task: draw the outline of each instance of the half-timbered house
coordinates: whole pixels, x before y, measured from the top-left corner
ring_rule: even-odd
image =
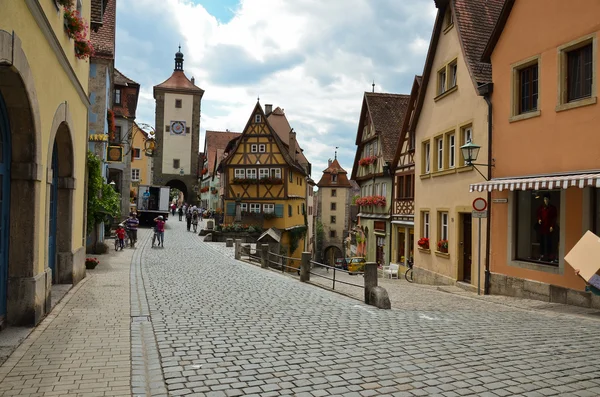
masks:
[[[309,176],[310,164],[302,154],[296,140],[296,133],[290,128],[287,134],[287,145],[281,138],[282,131],[276,132],[258,101],[240,137],[236,139],[233,147],[221,164],[225,211],[224,224],[230,224],[237,221],[247,225],[256,225],[264,230],[274,228],[281,232],[280,244],[285,255],[299,258],[304,247],[307,229],[306,183]]]
[[[414,186],[415,164],[414,160],[415,146],[415,138],[414,129],[410,128],[410,123],[413,118],[423,76],[415,76],[408,104],[407,112],[403,122],[400,138],[392,166],[394,170],[394,181],[392,215],[391,224],[392,229],[391,242],[392,249],[390,262],[405,266],[406,261],[413,258],[414,234]]]
[[[391,226],[390,219],[392,195],[392,164],[400,136],[409,100],[409,95],[367,92],[364,95],[356,140],[357,149],[352,172],[352,179],[356,181],[360,187],[360,197],[355,203],[361,208],[358,217],[358,225],[356,229],[357,255],[363,256],[369,261],[375,261],[380,264],[388,264],[390,260],[390,248]]]

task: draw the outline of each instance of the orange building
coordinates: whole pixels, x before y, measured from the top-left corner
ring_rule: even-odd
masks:
[[[600,108],[597,102],[597,80],[600,69],[597,62],[600,2],[596,0],[558,1],[531,1],[507,0],[498,23],[481,60],[492,62],[494,90],[492,96],[493,115],[492,156],[494,163],[491,181],[471,185],[471,191],[491,193],[491,223],[490,292],[585,306],[600,305],[600,300],[583,291],[585,284],[563,258],[588,229],[600,233],[600,135],[598,131]]]

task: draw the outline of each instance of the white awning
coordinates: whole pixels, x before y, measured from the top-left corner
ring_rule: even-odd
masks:
[[[563,189],[571,187],[583,188],[589,186],[600,188],[600,171],[594,171],[589,173],[536,176],[509,178],[500,178],[480,183],[470,185],[470,192],[478,192],[498,190],[500,191],[507,190],[513,191],[518,190]]]

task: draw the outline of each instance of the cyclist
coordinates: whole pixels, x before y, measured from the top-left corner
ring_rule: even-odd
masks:
[[[155,233],[158,238],[158,242],[157,246],[164,248],[164,233],[165,221],[163,217],[164,216],[159,216],[153,220],[156,222],[155,229]],[[153,247],[154,245],[154,238],[153,240]]]
[[[124,241],[125,239],[126,232],[124,227],[123,224],[119,224],[117,227],[116,231],[116,235],[118,240],[118,247],[122,250],[124,249],[125,243]]]

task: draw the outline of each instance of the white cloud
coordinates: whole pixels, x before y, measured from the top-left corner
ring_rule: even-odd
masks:
[[[338,145],[338,158],[350,173],[354,156],[354,145],[363,92],[371,89],[371,81],[375,81],[377,91],[409,93],[414,74],[421,74],[435,13],[432,0],[294,0],[241,0],[233,18],[225,24],[221,23],[200,5],[187,0],[122,0],[118,2],[117,65],[122,72],[142,84],[142,93],[138,107],[138,120],[150,123],[154,121],[154,103],[151,87],[163,81],[171,74],[176,44],[182,43],[188,77],[194,76],[197,84],[205,90],[202,106],[201,130],[242,130],[259,95],[262,104],[269,103],[284,108],[309,161],[313,163],[313,178],[317,180]]]

